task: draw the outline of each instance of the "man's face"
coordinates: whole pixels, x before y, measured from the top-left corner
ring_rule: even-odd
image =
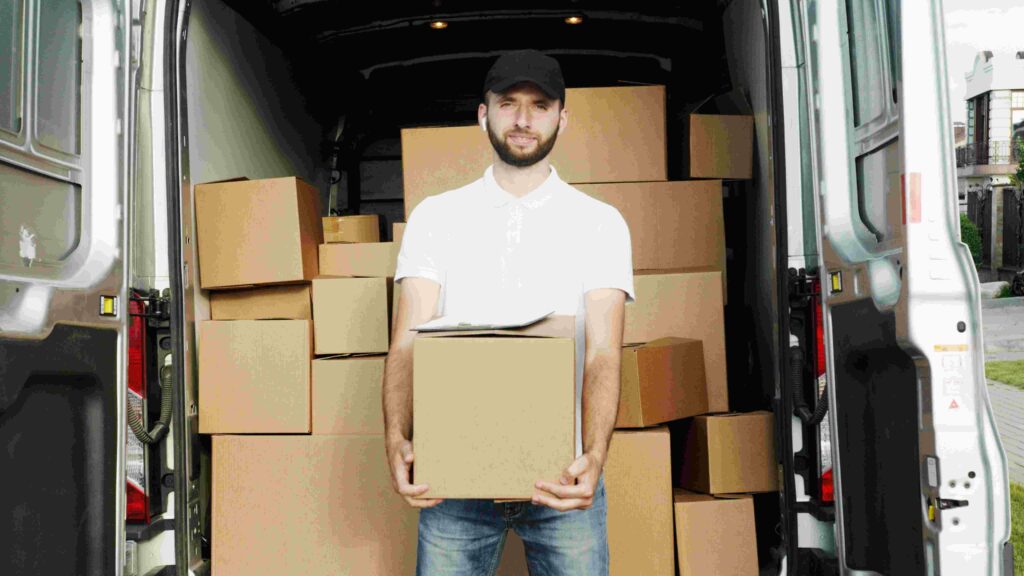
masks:
[[[532,83],[523,83],[514,86],[502,94],[488,93],[487,98],[488,104],[486,112],[488,136],[499,157],[504,163],[521,168],[532,166],[547,157],[553,148],[558,135],[563,114],[560,101],[551,99]]]

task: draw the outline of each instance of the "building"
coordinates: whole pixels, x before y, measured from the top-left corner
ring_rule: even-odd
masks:
[[[1016,170],[1020,155],[1013,143],[1018,138],[1024,139],[1024,51],[1007,54],[995,54],[985,50],[976,56],[972,70],[966,74],[966,95],[967,115],[965,143],[957,148],[958,193],[962,201],[966,201],[968,214],[978,227],[983,240],[982,257],[978,272],[983,278],[1008,277],[1024,266],[1024,248],[1021,244],[1021,203],[1016,192],[1010,185],[1010,176]]]

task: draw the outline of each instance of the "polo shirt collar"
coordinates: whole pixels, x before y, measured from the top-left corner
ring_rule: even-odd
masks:
[[[488,205],[497,208],[505,206],[511,203],[518,203],[528,209],[535,209],[545,204],[560,187],[562,182],[554,166],[550,166],[550,173],[547,179],[534,190],[522,197],[517,197],[504,190],[497,182],[493,174],[493,164],[486,169],[483,179],[486,201]]]

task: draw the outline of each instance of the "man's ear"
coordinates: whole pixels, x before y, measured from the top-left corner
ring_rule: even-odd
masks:
[[[487,123],[487,104],[481,103],[478,108],[478,123],[481,127],[484,132],[488,131],[486,125]]]
[[[560,112],[559,126],[558,133],[560,136],[566,128],[568,123],[568,115],[567,111],[563,106]]]

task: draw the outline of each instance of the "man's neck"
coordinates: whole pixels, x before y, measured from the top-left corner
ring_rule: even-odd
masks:
[[[544,159],[531,166],[523,168],[515,167],[505,163],[496,157],[493,166],[493,174],[496,182],[502,189],[516,197],[523,197],[536,189],[546,181],[550,175],[551,170],[549,159]]]

